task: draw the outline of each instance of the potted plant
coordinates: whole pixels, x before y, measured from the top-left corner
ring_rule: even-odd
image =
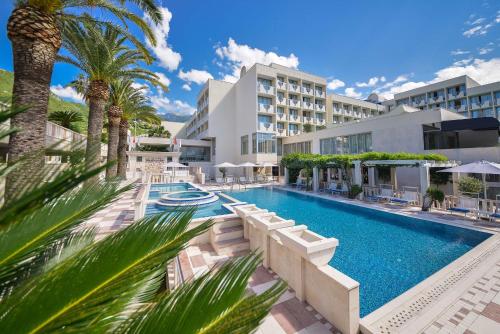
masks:
[[[431,208],[433,204],[437,203],[441,203],[443,202],[445,197],[444,192],[436,188],[429,188],[423,198],[422,209],[422,211],[430,211]]]
[[[348,197],[351,199],[354,199],[363,191],[361,186],[357,184],[353,184],[350,188],[348,193]]]

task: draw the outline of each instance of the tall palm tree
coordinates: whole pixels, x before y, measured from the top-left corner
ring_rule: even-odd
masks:
[[[117,174],[120,178],[125,179],[126,175],[127,158],[126,156],[128,132],[130,126],[130,122],[132,122],[136,125],[141,124],[161,125],[161,119],[156,112],[156,109],[149,104],[149,100],[143,93],[142,89],[137,89],[135,93],[129,96],[129,98],[123,108],[123,112],[120,123],[119,132],[118,155]]]
[[[45,145],[46,127],[48,104],[53,66],[62,43],[62,35],[69,23],[86,22],[99,22],[91,15],[97,9],[111,14],[123,22],[133,22],[144,32],[153,45],[156,43],[153,32],[144,21],[125,6],[126,0],[16,0],[14,9],[9,18],[7,27],[8,37],[11,41],[13,53],[14,81],[12,95],[12,102],[14,106],[29,106],[29,110],[12,118],[11,127],[22,129],[9,137],[9,163],[13,164],[27,154],[43,150]],[[44,157],[41,153],[39,158],[33,160],[23,169],[19,169],[9,175],[6,181],[5,200],[8,201],[15,196],[18,187],[15,183],[27,177],[35,170],[40,169],[44,162]],[[153,22],[158,23],[161,19],[161,13],[158,6],[152,0],[134,0],[132,1],[151,18]],[[122,30],[135,45],[143,45],[132,35],[115,25],[116,29]],[[101,21],[105,25],[111,25],[110,21]]]
[[[157,126],[153,126],[149,129],[148,130],[147,135],[150,137],[154,137],[169,138],[171,137],[171,133],[161,125]]]
[[[104,28],[90,24],[83,25],[72,25],[66,29],[63,46],[70,52],[71,56],[62,56],[58,57],[60,61],[74,65],[82,71],[84,76],[84,82],[75,83],[77,87],[84,87],[84,93],[89,105],[89,116],[87,136],[86,162],[89,167],[99,164],[102,132],[105,108],[110,95],[110,83],[118,79],[131,79],[135,78],[146,80],[157,86],[167,89],[163,84],[159,82],[159,77],[151,71],[142,68],[136,65],[141,62],[150,62],[152,58],[148,52],[130,48],[126,45],[127,37],[115,29],[108,27]]]
[[[79,128],[76,124],[84,121],[85,119],[81,112],[77,111],[67,110],[59,110],[53,112],[49,114],[48,119],[53,122],[76,132],[79,132]]]

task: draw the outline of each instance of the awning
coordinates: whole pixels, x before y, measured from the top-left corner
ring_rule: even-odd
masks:
[[[450,131],[471,130],[475,131],[484,130],[499,130],[500,124],[499,120],[493,117],[483,117],[481,118],[465,119],[445,121],[441,121],[441,131]]]

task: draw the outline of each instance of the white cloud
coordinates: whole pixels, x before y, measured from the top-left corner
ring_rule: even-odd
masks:
[[[169,87],[171,82],[169,78],[166,77],[163,73],[159,72],[155,72],[154,75],[155,73],[158,77],[158,81],[164,85],[168,87],[168,85]]]
[[[152,106],[155,107],[160,114],[169,113],[180,115],[192,115],[196,109],[187,103],[179,100],[172,101],[163,95],[161,91],[156,95],[149,95],[151,102]]]
[[[383,82],[382,83],[386,81],[386,78],[383,76],[379,77],[373,77],[368,80],[368,82],[356,82],[356,86],[360,88],[369,87],[375,87],[379,82]]]
[[[84,103],[84,98],[80,93],[79,95],[73,87],[63,87],[62,85],[58,84],[59,85],[51,86],[50,88],[51,92],[60,97],[63,98],[69,99],[76,102],[80,103]]]
[[[480,55],[484,55],[489,53],[494,50],[492,49],[494,48],[488,47],[483,47],[478,50],[478,52]]]
[[[464,36],[469,38],[475,36],[479,36],[487,34],[490,29],[495,25],[499,23],[500,23],[500,11],[498,11],[495,17],[489,23],[485,24],[486,19],[484,18],[479,18],[473,21],[470,20],[474,17],[472,15],[468,21],[466,21],[466,24],[472,26],[472,28],[468,29],[462,33]]]
[[[345,86],[345,83],[342,81],[338,79],[333,79],[327,83],[327,89],[331,90],[335,90],[337,89]]]
[[[241,67],[245,66],[248,68],[257,63],[268,65],[274,63],[296,69],[299,64],[299,58],[292,53],[287,56],[281,56],[274,52],[267,52],[257,48],[253,48],[247,45],[237,43],[233,38],[229,38],[227,46],[218,46],[215,51],[216,55],[229,67],[232,73],[224,75],[224,80],[232,82],[239,77]]]
[[[483,17],[476,19],[473,21],[469,20],[465,22],[467,23],[465,24],[473,26],[476,25],[483,23],[486,19]]]
[[[460,49],[456,49],[458,50],[454,50],[449,53],[453,56],[456,56],[468,54],[471,52],[469,51],[462,50]]]
[[[168,45],[167,41],[170,29],[170,22],[172,18],[172,13],[165,7],[160,7],[160,11],[163,17],[161,21],[157,26],[147,14],[144,15],[144,18],[153,31],[157,43],[155,47],[146,39],[146,45],[150,48],[159,60],[159,65],[170,71],[176,70],[177,69],[182,58],[180,53],[176,52]]]
[[[393,99],[394,94],[420,87],[433,83],[457,77],[458,76],[467,75],[482,84],[492,83],[490,82],[500,81],[500,58],[493,58],[489,60],[475,59],[468,59],[454,63],[450,66],[439,70],[435,73],[435,78],[426,82],[422,81],[418,82],[407,81],[401,85],[394,85],[385,90],[381,89],[378,91],[379,95],[386,99]]]
[[[187,84],[183,84],[182,89],[186,91],[191,91],[191,87]]]
[[[208,71],[192,69],[187,72],[183,72],[181,69],[179,72],[178,77],[183,80],[188,82],[189,83],[203,84],[209,79],[213,79],[213,77]]]
[[[345,95],[352,98],[357,98],[357,99],[361,98],[362,94],[360,92],[356,92],[354,87],[350,87],[345,89]]]
[[[466,65],[472,62],[473,61],[473,57],[468,57],[470,58],[467,58],[457,61],[453,63],[453,66],[461,66]]]

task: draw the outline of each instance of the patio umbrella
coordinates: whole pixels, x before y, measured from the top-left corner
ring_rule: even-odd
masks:
[[[248,169],[246,168],[255,167],[259,166],[251,162],[245,162],[238,165],[238,167],[240,167],[244,168],[244,170],[245,178],[247,175],[246,170]]]
[[[239,166],[236,165],[228,162],[224,162],[213,166],[215,168],[234,168]]]
[[[174,178],[175,176],[175,170],[178,168],[185,168],[189,167],[185,165],[178,162],[176,162],[170,161],[172,162],[167,162],[165,165],[166,168],[172,168],[173,174]]]
[[[500,164],[487,161],[477,161],[471,163],[450,168],[439,171],[440,172],[463,173],[467,173],[482,174],[484,196],[485,200],[487,198],[486,183],[486,174],[493,174],[500,175]]]

